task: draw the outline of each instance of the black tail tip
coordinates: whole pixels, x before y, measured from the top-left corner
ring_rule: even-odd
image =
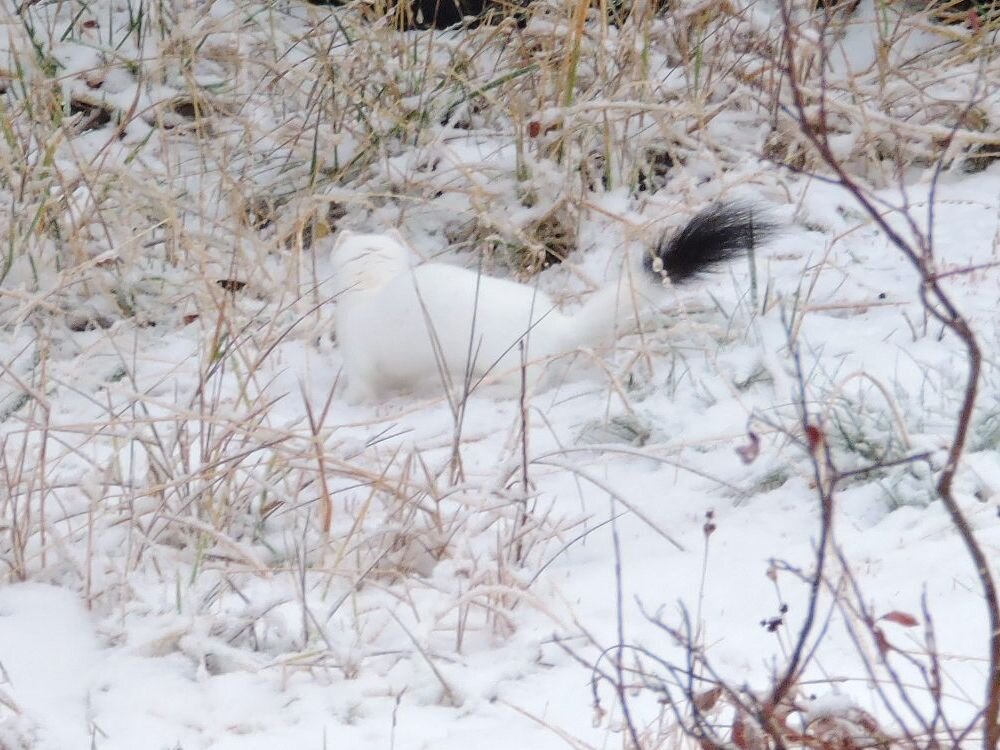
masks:
[[[668,277],[672,283],[682,283],[763,244],[777,233],[778,226],[765,209],[749,201],[733,201],[713,204],[696,215],[682,228],[672,235],[661,238],[655,250],[647,255],[644,261],[644,269],[658,278]]]

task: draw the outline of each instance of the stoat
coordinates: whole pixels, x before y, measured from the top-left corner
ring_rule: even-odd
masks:
[[[411,254],[399,233],[362,234],[344,230],[338,237],[332,255],[335,288],[339,292],[336,315],[336,337],[343,357],[348,401],[374,401],[393,391],[410,390],[433,381],[448,387],[476,386],[482,378],[495,376],[510,383],[520,383],[522,362],[533,368],[552,357],[583,347],[598,347],[612,342],[616,329],[621,330],[623,311],[630,309],[617,283],[593,293],[579,310],[562,312],[548,296],[535,287],[443,263],[411,264]],[[701,273],[744,252],[772,234],[775,226],[744,203],[725,203],[708,207],[672,236],[663,238],[642,264],[649,284],[668,280],[680,285]]]

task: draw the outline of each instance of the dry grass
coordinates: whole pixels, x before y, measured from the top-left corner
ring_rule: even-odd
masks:
[[[600,3],[537,2],[523,31],[509,21],[461,33],[401,34],[352,7],[338,10],[295,3],[242,3],[221,15],[183,2],[140,0],[114,6],[39,2],[2,10],[7,41],[0,60],[0,203],[0,317],[5,355],[0,364],[0,554],[8,580],[49,580],[80,588],[90,606],[103,613],[148,611],[135,592],[143,579],[175,586],[177,610],[226,608],[257,580],[284,579],[288,593],[265,609],[295,608],[301,628],[290,636],[254,623],[266,614],[248,603],[216,634],[219,642],[267,654],[266,663],[313,670],[293,657],[319,647],[324,665],[355,673],[374,649],[346,651],[328,640],[330,623],[346,616],[360,643],[369,644],[387,627],[392,605],[422,610],[421,592],[439,585],[430,574],[444,560],[456,571],[451,607],[434,612],[460,652],[470,628],[503,636],[516,629],[515,606],[536,603],[522,576],[575,536],[579,519],[561,519],[533,506],[519,442],[530,429],[522,413],[509,415],[509,461],[491,476],[464,476],[459,460],[468,440],[457,421],[438,443],[385,448],[392,423],[339,424],[328,417],[338,395],[334,377],[323,393],[274,386],[307,347],[328,347],[331,290],[323,273],[329,239],[339,226],[400,227],[426,247],[495,252],[489,261],[525,277],[556,261],[574,263],[580,220],[608,193],[622,190],[663,216],[715,194],[742,189],[783,200],[779,185],[760,176],[770,160],[806,173],[818,169],[794,121],[779,68],[781,34],[757,3],[687,2],[659,15],[640,2],[625,22]],[[823,103],[844,165],[874,185],[945,160],[950,169],[979,169],[1000,147],[1000,66],[989,27],[937,26],[928,15],[879,4],[878,43],[870,64],[850,75],[820,70],[807,55],[798,64],[807,105]],[[814,10],[796,10],[796,34],[849,40],[863,28],[845,9]],[[628,240],[651,234],[652,224],[619,222]],[[334,591],[337,605],[317,612],[317,594]],[[549,460],[550,471],[580,471]]]

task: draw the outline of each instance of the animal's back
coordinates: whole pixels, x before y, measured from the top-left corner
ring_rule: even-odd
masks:
[[[476,378],[488,374],[514,374],[519,367],[521,355],[518,342],[524,338],[528,346],[526,355],[530,360],[563,351],[567,320],[546,295],[529,286],[486,276],[451,265],[431,263],[404,272],[373,294],[353,311],[352,328],[367,332],[367,341],[354,342],[355,346],[366,346],[369,369],[378,380],[374,388],[409,388],[422,381],[439,380],[441,365],[445,366],[453,382],[459,382],[468,370]]]

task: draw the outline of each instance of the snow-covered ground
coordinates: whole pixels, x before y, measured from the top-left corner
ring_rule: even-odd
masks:
[[[917,273],[842,189],[774,165],[802,146],[763,104],[748,40],[774,32],[776,8],[734,9],[711,34],[684,14],[619,29],[587,21],[574,99],[560,91],[574,31],[558,3],[504,46],[493,31],[401,34],[362,23],[354,10],[227,2],[142,4],[104,1],[4,9],[3,179],[5,270],[0,291],[0,673],[0,748],[485,748],[621,747],[627,741],[612,684],[598,681],[596,710],[589,664],[614,674],[616,645],[625,643],[632,717],[649,749],[681,742],[658,688],[675,682],[687,656],[667,629],[686,627],[714,669],[735,687],[765,691],[784,664],[805,614],[819,528],[819,499],[798,416],[803,402],[842,471],[929,454],[841,482],[835,497],[834,559],[820,603],[815,650],[799,683],[802,706],[851,702],[896,729],[865,667],[879,657],[855,605],[867,606],[890,644],[925,660],[924,604],[932,617],[948,717],[960,724],[982,707],[988,628],[978,578],[933,487],[953,432],[967,369],[961,347],[921,306]],[[328,257],[338,227],[403,230],[418,255],[474,266],[483,247],[488,273],[517,273],[544,243],[566,242],[570,256],[531,279],[571,309],[650,243],[716,197],[753,197],[785,227],[750,259],[657,298],[651,326],[607,352],[577,354],[564,379],[525,402],[483,387],[459,409],[433,394],[402,394],[377,405],[344,401]],[[933,196],[935,253],[948,290],[973,324],[986,358],[978,405],[955,494],[1000,576],[1000,381],[996,367],[1000,166],[972,172],[957,153],[996,138],[1000,114],[995,80],[967,60],[935,78],[934,55],[971,41],[956,28],[921,25],[894,48],[872,5],[863,1],[839,37],[833,79],[875,89],[871,103],[834,96],[837,156],[924,227]],[[972,94],[982,126],[963,125],[932,197],[933,164],[921,159]],[[678,28],[703,34],[705,66],[696,74]],[[916,669],[896,660],[918,709],[930,709]],[[888,163],[889,134],[907,161],[902,188]],[[82,124],[87,106],[107,109],[109,122]],[[905,89],[918,78],[937,111]],[[724,64],[729,55],[751,60],[739,76]],[[887,211],[889,222],[909,232],[902,211]]]

